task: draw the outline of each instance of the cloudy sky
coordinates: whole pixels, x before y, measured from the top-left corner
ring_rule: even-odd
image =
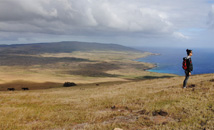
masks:
[[[214,0],[0,0],[0,44],[29,43],[63,41],[83,41],[121,44],[131,46],[173,46],[178,47],[182,46],[193,47],[214,47],[213,40],[214,42]]]

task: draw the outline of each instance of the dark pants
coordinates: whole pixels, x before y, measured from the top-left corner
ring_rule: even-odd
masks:
[[[188,79],[189,79],[189,71],[185,71],[185,78],[183,82],[183,87],[186,87]]]

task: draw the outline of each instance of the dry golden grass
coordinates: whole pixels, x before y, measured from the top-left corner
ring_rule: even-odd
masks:
[[[135,81],[124,83],[120,82],[111,84],[107,83],[102,83],[98,85],[93,84],[89,85],[84,85],[68,88],[56,88],[43,90],[4,92],[0,92],[0,129],[20,129],[24,130],[33,129],[56,129],[103,130],[111,130],[114,128],[121,128],[125,130],[148,129],[172,129],[176,130],[185,129],[214,129],[214,74],[208,74],[204,75],[196,75],[190,77],[188,84],[194,86],[193,88],[181,89],[184,77],[178,77],[154,79],[139,81]]]
[[[35,82],[39,83],[50,82],[62,83],[66,82],[85,83],[104,82],[122,81],[126,81],[126,80],[119,77],[90,77],[78,75],[74,75],[67,73],[64,72],[72,70],[70,69],[65,68],[67,69],[41,68],[34,68],[34,66],[28,67],[30,68],[22,67],[11,67],[1,66],[0,69],[0,83],[3,84],[10,82],[22,80],[27,81]]]

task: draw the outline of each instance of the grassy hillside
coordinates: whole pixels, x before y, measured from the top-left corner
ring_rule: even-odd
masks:
[[[149,63],[145,63],[134,61],[134,59],[141,58],[152,54],[148,52],[119,51],[102,51],[97,50],[93,51],[76,51],[69,53],[44,53],[31,55],[27,54],[14,54],[2,55],[0,64],[0,83],[1,85],[0,90],[7,90],[8,83],[13,85],[15,89],[20,80],[22,82],[23,86],[27,86],[31,89],[41,89],[41,87],[33,85],[29,85],[28,82],[39,83],[44,83],[49,82],[58,84],[62,84],[58,87],[62,87],[63,82],[74,82],[78,84],[85,84],[99,82],[115,82],[146,79],[151,78],[161,77],[168,76],[174,76],[174,75],[154,73],[145,71],[150,68],[154,67],[154,65]],[[46,88],[50,88],[43,85]]]
[[[144,71],[155,66],[149,63],[136,62],[134,59],[141,58],[152,54],[148,52],[140,52],[123,46],[110,44],[104,45],[94,43],[60,42],[62,43],[36,44],[22,45],[0,46],[0,125],[0,129],[19,130],[25,130],[34,129],[39,130],[47,129],[102,130],[111,130],[115,128],[121,128],[125,130],[152,129],[204,129],[214,129],[214,74],[198,75],[191,76],[189,80],[189,88],[185,89],[181,88],[184,77],[170,74],[164,74]],[[68,88],[62,87],[63,83],[68,81],[77,83],[77,86]],[[8,88],[15,88],[15,91],[6,91]],[[31,89],[27,91],[21,90],[23,87]]]
[[[14,87],[18,86],[15,83],[19,84],[20,80],[25,87],[25,81],[28,87],[29,86],[28,82],[41,83],[51,82],[52,83],[61,84],[65,82],[85,83],[104,82],[109,82],[122,81],[143,79],[145,75],[154,76],[163,76],[163,74],[156,74],[144,71],[147,69],[154,67],[154,65],[147,63],[141,63],[133,60],[137,58],[141,58],[152,54],[147,52],[142,52],[131,48],[119,45],[113,44],[86,43],[82,42],[59,42],[57,43],[46,43],[30,44],[8,45],[0,45],[0,83],[1,85],[0,90],[5,90],[8,83],[14,84]]]
[[[70,88],[55,88],[43,90],[4,92],[0,92],[0,129],[20,129],[24,130],[31,129],[55,129],[96,130],[111,130],[115,128],[121,128],[125,130],[150,129],[154,129],[158,130],[163,129],[172,129],[176,130],[185,129],[194,129],[198,130],[207,129],[209,130],[214,129],[214,74],[206,74],[204,75],[195,75],[190,77],[189,82],[189,88],[185,89],[181,88],[184,77],[179,77],[163,78],[138,81],[111,83],[102,83],[98,85],[94,84],[82,85]]]

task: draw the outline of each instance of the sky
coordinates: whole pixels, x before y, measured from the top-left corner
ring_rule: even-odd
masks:
[[[114,43],[129,46],[181,47],[187,47],[191,48],[199,47],[214,48],[214,44],[212,43],[214,40],[214,0],[0,0],[0,44],[11,44],[32,43],[47,42],[70,41],[98,42],[103,43]]]

